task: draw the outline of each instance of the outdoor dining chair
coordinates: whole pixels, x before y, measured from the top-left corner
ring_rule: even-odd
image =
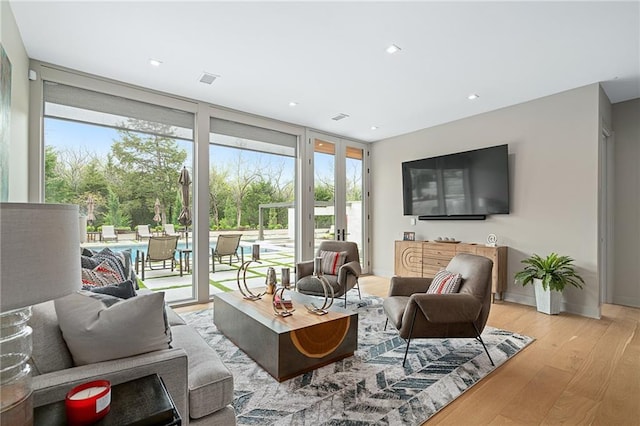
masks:
[[[219,263],[222,263],[222,256],[229,256],[229,264],[231,265],[233,255],[239,261],[241,260],[238,254],[238,249],[242,234],[220,234],[217,239],[216,246],[211,248],[212,262],[212,272],[215,273],[215,261],[217,257]],[[244,257],[242,255],[242,261],[244,261]]]
[[[166,269],[170,268],[173,272],[177,263],[175,255],[177,250],[178,236],[153,236],[149,238],[148,246],[146,252],[137,249],[136,256],[136,272],[138,272],[138,265],[141,260],[142,267],[141,276],[143,281],[145,278],[145,272],[147,265],[150,270],[162,269]],[[154,263],[158,263],[162,261],[162,268],[158,265],[154,268]],[[166,265],[168,261],[170,265]]]
[[[106,241],[113,240],[118,241],[118,237],[116,232],[115,230],[115,226],[111,225],[103,225],[102,227],[101,234],[102,232],[101,237],[102,241]]]

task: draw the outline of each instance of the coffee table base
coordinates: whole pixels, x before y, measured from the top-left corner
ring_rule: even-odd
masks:
[[[214,323],[220,331],[278,381],[283,381],[347,357],[352,356],[357,347],[357,313],[338,308],[321,317],[306,312],[301,303],[296,303],[294,297],[294,305],[301,307],[292,316],[284,318],[274,315],[271,306],[271,297],[265,297],[257,301],[248,301],[243,299],[239,292],[232,292],[214,295]]]

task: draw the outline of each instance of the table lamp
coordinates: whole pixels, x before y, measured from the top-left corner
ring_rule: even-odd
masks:
[[[0,203],[0,415],[3,424],[19,425],[32,424],[33,418],[31,371],[28,361],[32,352],[31,328],[26,324],[31,315],[31,306],[67,295],[80,288],[81,281],[79,235],[79,209],[77,205],[22,203]]]

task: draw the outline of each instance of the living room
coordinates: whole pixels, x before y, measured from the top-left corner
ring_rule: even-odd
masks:
[[[584,290],[568,289],[565,294],[564,311],[590,318],[601,318],[603,302],[636,307],[640,305],[637,282],[640,265],[637,261],[638,225],[638,181],[634,158],[638,158],[638,72],[634,75],[606,76],[594,81],[577,81],[542,96],[524,97],[508,106],[477,112],[380,138],[373,137],[371,145],[370,272],[375,276],[388,278],[394,275],[394,241],[402,239],[403,231],[414,231],[417,240],[431,240],[445,236],[468,242],[484,244],[488,234],[497,234],[499,245],[509,246],[507,274],[510,278],[503,300],[528,307],[535,304],[532,290],[514,282],[512,277],[521,267],[521,260],[533,253],[545,254],[554,251],[572,256],[586,283]],[[510,192],[510,215],[494,215],[483,221],[417,221],[402,214],[402,177],[400,171],[402,162],[500,144],[509,144]],[[38,182],[34,182],[34,147],[30,145],[30,61],[41,58],[28,56],[9,2],[2,2],[2,43],[12,63],[10,171],[9,201],[39,201]],[[602,189],[603,146],[610,146],[610,172],[613,176],[611,222],[615,224],[609,231],[610,257],[603,256],[600,240],[603,234]],[[604,87],[614,87],[615,79],[621,80],[633,95],[623,96],[624,101],[612,103]],[[605,288],[602,274],[606,262],[610,284]],[[615,134],[614,142],[603,142],[602,133]],[[629,44],[637,57],[638,38],[629,40]],[[621,6],[638,8],[637,3],[629,2]],[[638,36],[637,14],[635,32],[629,36]],[[64,59],[55,64],[66,68]]]

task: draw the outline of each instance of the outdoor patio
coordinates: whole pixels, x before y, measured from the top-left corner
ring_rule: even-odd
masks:
[[[258,240],[258,230],[240,231],[243,235],[240,244],[239,253],[242,248],[245,261],[251,260],[252,244],[260,244],[260,263],[253,262],[248,269],[246,277],[247,284],[251,288],[257,288],[264,287],[267,269],[273,266],[280,281],[281,268],[288,267],[291,271],[291,282],[295,283],[294,268],[294,243],[288,236],[288,230],[264,230],[264,240]],[[146,269],[145,274],[144,287],[156,291],[164,291],[166,302],[175,302],[193,298],[193,256],[191,256],[188,273],[183,257],[183,276],[180,276],[180,269],[179,265],[172,272],[170,268],[152,270]],[[223,262],[219,263],[216,258],[215,273],[212,273],[212,258],[209,250],[209,261],[207,266],[209,273],[209,294],[237,290],[237,272],[241,265],[242,255],[240,262],[234,257],[230,266],[227,256],[223,257]],[[98,250],[107,247],[114,251],[130,249],[132,254],[132,261],[135,262],[136,250],[147,251],[148,241],[137,241],[135,232],[118,234],[118,241],[103,242],[99,241],[90,241],[83,243],[82,247]],[[231,232],[213,232],[209,234],[210,247],[215,247],[218,235],[222,233],[238,233],[237,231]],[[178,249],[184,249],[187,241],[182,237],[178,243]],[[193,248],[193,235],[189,232],[189,248]],[[176,261],[181,260],[176,252]]]

